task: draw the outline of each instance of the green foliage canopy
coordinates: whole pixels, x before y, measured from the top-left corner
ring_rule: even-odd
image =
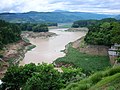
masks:
[[[2,49],[4,45],[11,43],[16,42],[21,39],[21,35],[20,37],[21,32],[20,28],[15,24],[8,23],[2,20],[0,20],[0,49]]]
[[[62,86],[63,85],[62,82],[60,71],[59,73],[57,70],[56,71],[51,63],[50,65],[44,64],[39,64],[37,67],[36,65],[31,63],[32,64],[30,64],[23,66],[14,66],[9,68],[6,73],[3,79],[2,80],[3,84],[2,85],[2,90],[5,90],[7,88],[9,90],[20,90],[21,87],[24,90],[59,90]]]

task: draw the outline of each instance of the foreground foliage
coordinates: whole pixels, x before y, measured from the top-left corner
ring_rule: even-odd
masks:
[[[61,86],[62,88],[62,82],[61,84],[62,80],[60,78],[60,74],[57,70],[56,71],[52,65],[42,64],[37,66],[34,64],[27,64],[29,65],[22,66],[18,67],[20,66],[14,66],[8,69],[8,70],[5,75],[6,76],[2,79],[3,83],[2,86],[2,90],[5,90],[7,88],[9,90],[20,90],[21,87],[24,90],[50,90],[48,89],[53,90],[59,90],[60,88]]]
[[[90,76],[89,77],[78,82],[69,84],[65,89],[61,89],[64,90],[119,90],[120,86],[120,78],[119,80],[120,76],[120,67],[115,67],[107,70],[98,72]]]
[[[72,82],[75,82],[79,80],[81,80],[86,76],[80,71],[82,70],[78,68],[76,69],[72,68],[72,67],[67,69],[63,67],[63,72],[61,72],[61,73],[54,69],[54,66],[51,64],[48,65],[43,63],[43,64],[36,65],[32,63],[24,66],[14,66],[9,68],[6,73],[3,79],[2,80],[3,84],[1,86],[0,90],[6,90],[4,89],[11,90],[20,90],[20,87],[23,90],[59,90],[64,87],[68,84]]]
[[[48,25],[44,23],[18,23],[15,25],[18,25],[21,29],[23,31],[27,31],[40,32],[48,32]]]

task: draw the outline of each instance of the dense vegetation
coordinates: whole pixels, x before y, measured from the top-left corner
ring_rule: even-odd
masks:
[[[2,49],[4,45],[6,45],[10,43],[16,42],[20,40],[21,40],[21,36],[19,35],[21,35],[21,31],[26,31],[41,32],[48,32],[48,26],[45,24],[40,24],[26,23],[18,23],[20,24],[16,23],[9,23],[2,20],[0,20],[0,49]],[[52,25],[51,23],[50,25]]]
[[[78,28],[79,27],[88,27],[89,30],[86,36],[85,35],[85,39],[86,43],[96,45],[103,45],[110,46],[115,43],[119,43],[118,44],[120,43],[119,39],[120,41],[120,22],[117,20],[113,18],[104,18],[106,19],[98,20],[80,20],[73,23],[72,27]]]
[[[82,68],[85,73],[90,74],[91,72],[95,72],[101,70],[102,70],[110,66],[109,59],[109,57],[107,56],[100,56],[90,55],[83,53],[79,52],[78,50],[71,47],[69,47],[67,53],[65,57],[59,58],[54,62],[57,64],[61,64],[59,63],[67,64],[71,64],[72,66]]]
[[[84,27],[88,27],[89,29],[90,26],[97,25],[101,24],[105,22],[110,22],[108,23],[113,22],[119,22],[119,21],[113,18],[104,18],[106,19],[96,20],[79,20],[74,22],[72,26],[74,28]]]
[[[24,66],[13,66],[8,69],[3,79],[2,80],[2,85],[0,85],[0,90],[22,90],[20,89],[25,90],[97,90],[95,89],[102,90],[119,90],[120,86],[120,67],[116,67],[108,69],[107,69],[104,71],[97,72],[88,77],[86,77],[86,75],[82,73],[80,68],[76,68],[76,69],[71,67],[69,68],[62,68],[63,72],[59,72],[56,70],[54,68],[52,64],[46,65],[48,64],[40,64],[36,66],[36,65],[32,63]]]
[[[120,44],[120,23],[118,22],[105,22],[101,24],[97,24],[96,26],[96,24],[89,27],[89,30],[86,36],[85,37],[85,41],[89,44],[99,45],[103,45],[110,46],[115,43]]]
[[[80,21],[75,21],[72,26],[73,28],[86,27],[90,26],[96,23],[97,23],[98,20],[78,20]]]
[[[3,79],[2,80],[3,84],[0,86],[0,90],[6,90],[4,89],[11,90],[20,90],[21,87],[22,89],[23,90],[60,90],[60,88],[62,88],[71,82],[79,81],[80,80],[84,78],[85,76],[81,71],[81,69],[80,68],[76,69],[70,68],[63,68],[63,72],[61,72],[61,73],[54,69],[54,66],[52,64],[48,65],[43,63],[44,64],[40,64],[36,66],[36,65],[32,63],[24,66],[13,66],[8,69]]]
[[[22,31],[27,31],[40,32],[48,32],[48,26],[45,24],[40,24],[26,23],[20,23],[16,24],[21,28]]]
[[[0,49],[2,49],[4,45],[11,43],[16,42],[22,38],[20,37],[21,31],[19,27],[15,24],[8,23],[2,20],[0,20]]]
[[[103,71],[98,72],[92,75],[87,78],[82,80],[75,83],[72,83],[68,85],[65,89],[61,89],[64,90],[119,90],[120,88],[120,67],[116,67]]]
[[[38,12],[30,11],[32,12],[22,13],[1,13],[0,15],[0,19],[1,19],[14,23],[35,23],[46,22],[50,22],[63,23],[67,23],[72,22],[77,20],[81,20],[96,19],[100,19],[104,18],[113,17],[112,15],[96,14],[92,13],[76,12]]]

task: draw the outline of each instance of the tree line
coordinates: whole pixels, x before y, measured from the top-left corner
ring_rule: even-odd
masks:
[[[40,24],[26,23],[16,23],[16,25],[18,25],[22,31],[27,31],[40,32],[48,32],[49,30],[48,31],[48,26],[45,24]]]
[[[16,23],[21,29],[23,31],[27,31],[40,32],[48,32],[48,27],[51,26],[58,26],[58,24],[56,23]]]
[[[88,27],[89,30],[85,37],[85,39],[84,39],[86,43],[96,45],[103,45],[110,46],[116,43],[119,44],[120,44],[120,21],[117,20],[113,18],[104,18],[106,19],[98,20],[80,20],[73,23],[72,27],[76,28],[83,27]]]
[[[20,37],[21,32],[20,27],[15,24],[6,22],[2,20],[0,20],[0,49],[2,49],[4,45],[11,43],[16,42],[21,39],[21,35]]]
[[[74,22],[72,26],[74,28],[84,27],[88,27],[96,24],[100,24],[101,22],[101,24],[105,22],[120,22],[114,18],[103,18],[105,19],[97,20],[79,20]]]

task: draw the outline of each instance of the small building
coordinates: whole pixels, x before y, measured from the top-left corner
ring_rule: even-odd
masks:
[[[115,58],[116,60],[119,55],[120,55],[118,51],[119,49],[120,51],[120,45],[118,44],[116,44],[112,46],[111,47],[108,51],[109,56],[111,64],[112,65],[114,65],[116,62]]]

